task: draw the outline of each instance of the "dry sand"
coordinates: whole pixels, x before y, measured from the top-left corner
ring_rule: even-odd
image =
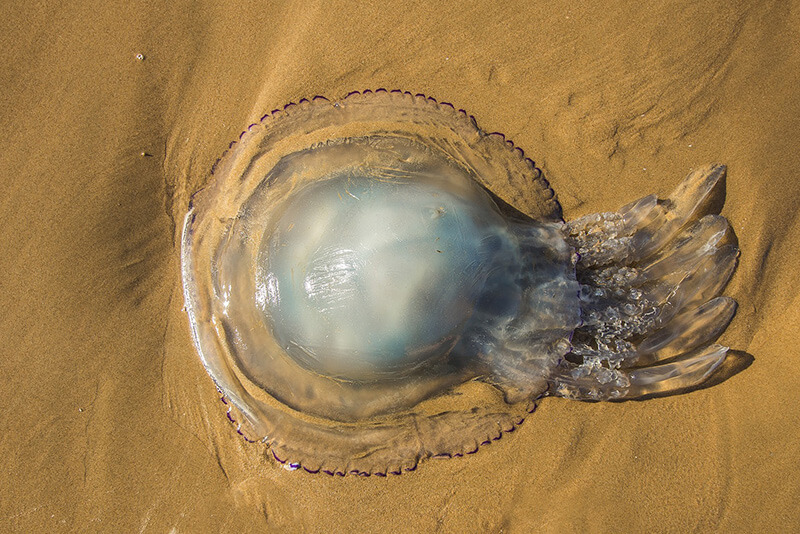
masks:
[[[797,2],[672,2],[611,2],[588,9],[571,2],[528,3],[454,2],[403,2],[180,2],[16,3],[0,19],[0,84],[2,143],[0,195],[4,217],[0,266],[3,408],[0,447],[0,530],[107,532],[401,531],[492,532],[788,532],[800,526],[800,421],[798,417],[800,298],[795,284],[800,276],[800,136],[800,10]],[[217,155],[251,120],[284,103],[319,94],[338,97],[352,90],[383,87],[422,92],[469,110],[486,130],[504,132],[542,166],[564,205],[566,218],[614,208],[651,192],[666,194],[691,168],[713,161],[729,164],[726,214],[736,231],[742,251],[741,263],[726,293],[739,300],[739,313],[721,341],[735,348],[728,380],[687,394],[642,402],[591,404],[548,398],[517,432],[465,459],[426,461],[416,473],[384,479],[340,478],[285,471],[235,434],[193,348],[182,306],[176,233],[190,193],[203,184]]]

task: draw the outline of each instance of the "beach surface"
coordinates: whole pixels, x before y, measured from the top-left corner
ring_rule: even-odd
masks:
[[[0,97],[2,104],[0,271],[0,374],[5,390],[0,426],[0,532],[790,532],[800,524],[800,411],[796,403],[800,383],[800,292],[794,284],[800,277],[800,2],[611,2],[589,7],[563,1],[540,3],[451,2],[200,2],[18,2],[0,17]],[[422,93],[470,112],[486,132],[502,132],[540,166],[560,199],[566,219],[619,207],[650,193],[666,196],[690,170],[712,162],[728,164],[726,215],[738,239],[742,258],[725,293],[739,301],[738,313],[720,342],[732,348],[722,378],[690,393],[637,402],[585,403],[548,398],[515,432],[465,458],[424,461],[415,472],[386,478],[332,477],[282,469],[263,444],[249,444],[237,434],[191,343],[180,279],[180,230],[190,196],[207,182],[212,164],[245,127],[276,107],[320,94],[338,99],[351,91],[380,88]]]

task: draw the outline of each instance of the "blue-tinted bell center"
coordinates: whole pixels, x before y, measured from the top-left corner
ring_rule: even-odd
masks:
[[[295,194],[262,242],[256,300],[277,340],[291,356],[304,365],[333,376],[360,379],[414,367],[438,355],[445,356],[456,343],[483,290],[499,250],[509,249],[507,225],[486,193],[467,180],[422,174],[411,176],[378,176],[363,172],[346,172],[306,186]]]

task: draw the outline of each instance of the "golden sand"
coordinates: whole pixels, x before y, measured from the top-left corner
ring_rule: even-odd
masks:
[[[2,214],[0,377],[5,388],[0,445],[0,530],[104,532],[315,532],[686,532],[789,532],[800,526],[800,416],[796,401],[800,378],[797,332],[800,327],[800,222],[800,90],[800,10],[797,2],[761,2],[751,9],[728,2],[609,2],[589,9],[570,2],[540,3],[450,2],[402,2],[226,2],[18,4],[0,16],[3,153],[0,162]],[[743,256],[726,294],[739,300],[739,312],[721,341],[734,348],[729,379],[692,393],[641,402],[590,404],[547,398],[518,431],[464,459],[426,461],[415,473],[387,478],[330,477],[282,470],[258,444],[247,444],[235,433],[191,343],[180,290],[178,233],[189,195],[206,181],[211,164],[243,128],[269,110],[317,93],[334,97],[365,88],[395,88],[424,93],[474,113],[483,129],[504,132],[544,169],[569,218],[611,209],[650,193],[667,194],[690,169],[709,162],[728,163],[726,215],[737,235]]]

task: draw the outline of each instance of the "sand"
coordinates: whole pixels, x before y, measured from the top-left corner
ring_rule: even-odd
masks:
[[[800,526],[800,420],[798,416],[800,299],[794,285],[800,277],[800,136],[800,11],[798,2],[760,2],[756,8],[733,2],[610,2],[589,9],[568,1],[529,4],[403,2],[217,2],[17,3],[0,17],[0,95],[2,110],[0,297],[1,372],[5,407],[0,418],[0,530],[98,532],[398,532],[707,532],[792,531]],[[247,124],[275,107],[318,94],[336,97],[353,90],[384,87],[422,92],[470,111],[485,130],[504,132],[544,169],[569,218],[613,208],[650,193],[667,194],[690,169],[713,161],[729,164],[725,209],[743,250],[739,267],[726,293],[739,300],[739,312],[721,341],[734,348],[725,380],[687,394],[639,402],[589,404],[550,398],[514,433],[467,458],[425,461],[415,473],[390,478],[333,477],[286,471],[235,433],[191,343],[180,286],[177,232],[190,194],[206,182],[213,161]]]

